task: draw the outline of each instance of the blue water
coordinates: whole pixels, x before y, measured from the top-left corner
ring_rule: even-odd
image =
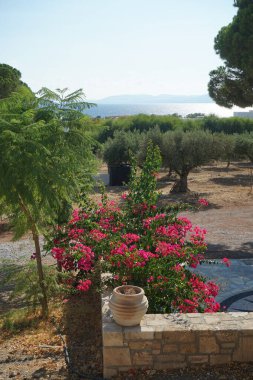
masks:
[[[214,103],[157,103],[155,104],[98,104],[97,106],[85,111],[85,113],[93,117],[107,117],[114,116],[133,115],[137,114],[142,113],[146,114],[165,115],[176,113],[182,116],[192,113],[202,113],[206,115],[213,114],[222,117],[228,117],[233,116],[233,111],[241,110],[238,107],[231,109],[224,108],[219,106]]]

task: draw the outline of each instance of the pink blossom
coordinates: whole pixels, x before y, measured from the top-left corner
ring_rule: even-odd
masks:
[[[201,197],[198,201],[199,204],[204,206],[208,206],[209,204],[209,203],[206,199],[202,198]]]
[[[93,239],[97,242],[98,242],[106,238],[107,236],[108,235],[104,233],[97,229],[94,229],[90,231],[90,235],[92,238]]]
[[[222,261],[227,267],[230,267],[231,265],[231,261],[227,258],[223,258]]]
[[[88,280],[79,280],[79,285],[78,283],[77,288],[80,292],[81,291],[85,292],[88,291],[91,285],[91,280],[87,279]]]
[[[122,235],[123,240],[125,240],[126,244],[130,244],[134,242],[138,242],[140,240],[140,236],[136,234],[131,233],[127,233],[129,234]]]

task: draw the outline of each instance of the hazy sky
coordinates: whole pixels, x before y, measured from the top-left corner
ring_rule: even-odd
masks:
[[[210,71],[222,63],[213,48],[214,38],[221,27],[228,24],[238,9],[233,7],[233,0],[0,0],[0,62],[9,64],[22,71],[22,78],[35,92],[44,85],[52,89],[67,87],[73,90],[83,87],[88,99],[98,99],[106,96],[120,94],[200,94],[207,93],[207,84]]]

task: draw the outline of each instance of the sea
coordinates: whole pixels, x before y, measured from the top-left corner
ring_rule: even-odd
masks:
[[[94,117],[112,117],[132,115],[140,114],[155,115],[162,115],[177,114],[183,117],[189,114],[196,113],[202,113],[206,115],[213,114],[220,117],[229,117],[233,116],[233,111],[243,111],[245,112],[249,109],[242,109],[238,107],[234,107],[231,109],[221,107],[214,103],[152,103],[150,104],[99,104],[95,107],[85,110],[85,114],[91,115],[89,116]]]

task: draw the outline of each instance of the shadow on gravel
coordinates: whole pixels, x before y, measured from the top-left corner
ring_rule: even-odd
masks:
[[[250,175],[244,174],[237,174],[232,177],[226,178],[222,177],[218,178],[212,178],[209,180],[217,184],[225,186],[239,186],[250,187],[252,179]]]
[[[238,171],[238,167],[235,167],[229,166],[229,168],[225,167],[227,166],[222,167],[218,167],[212,166],[214,167],[210,166],[212,167],[202,167],[202,170],[205,171],[209,172],[212,171],[210,172],[224,173],[226,174],[234,171]]]
[[[250,258],[253,259],[253,242],[247,242],[242,244],[240,248],[235,250],[228,249],[228,245],[216,244],[208,244],[207,252],[205,256],[205,258],[210,259],[221,259],[225,257],[229,258],[230,259],[246,259]]]

